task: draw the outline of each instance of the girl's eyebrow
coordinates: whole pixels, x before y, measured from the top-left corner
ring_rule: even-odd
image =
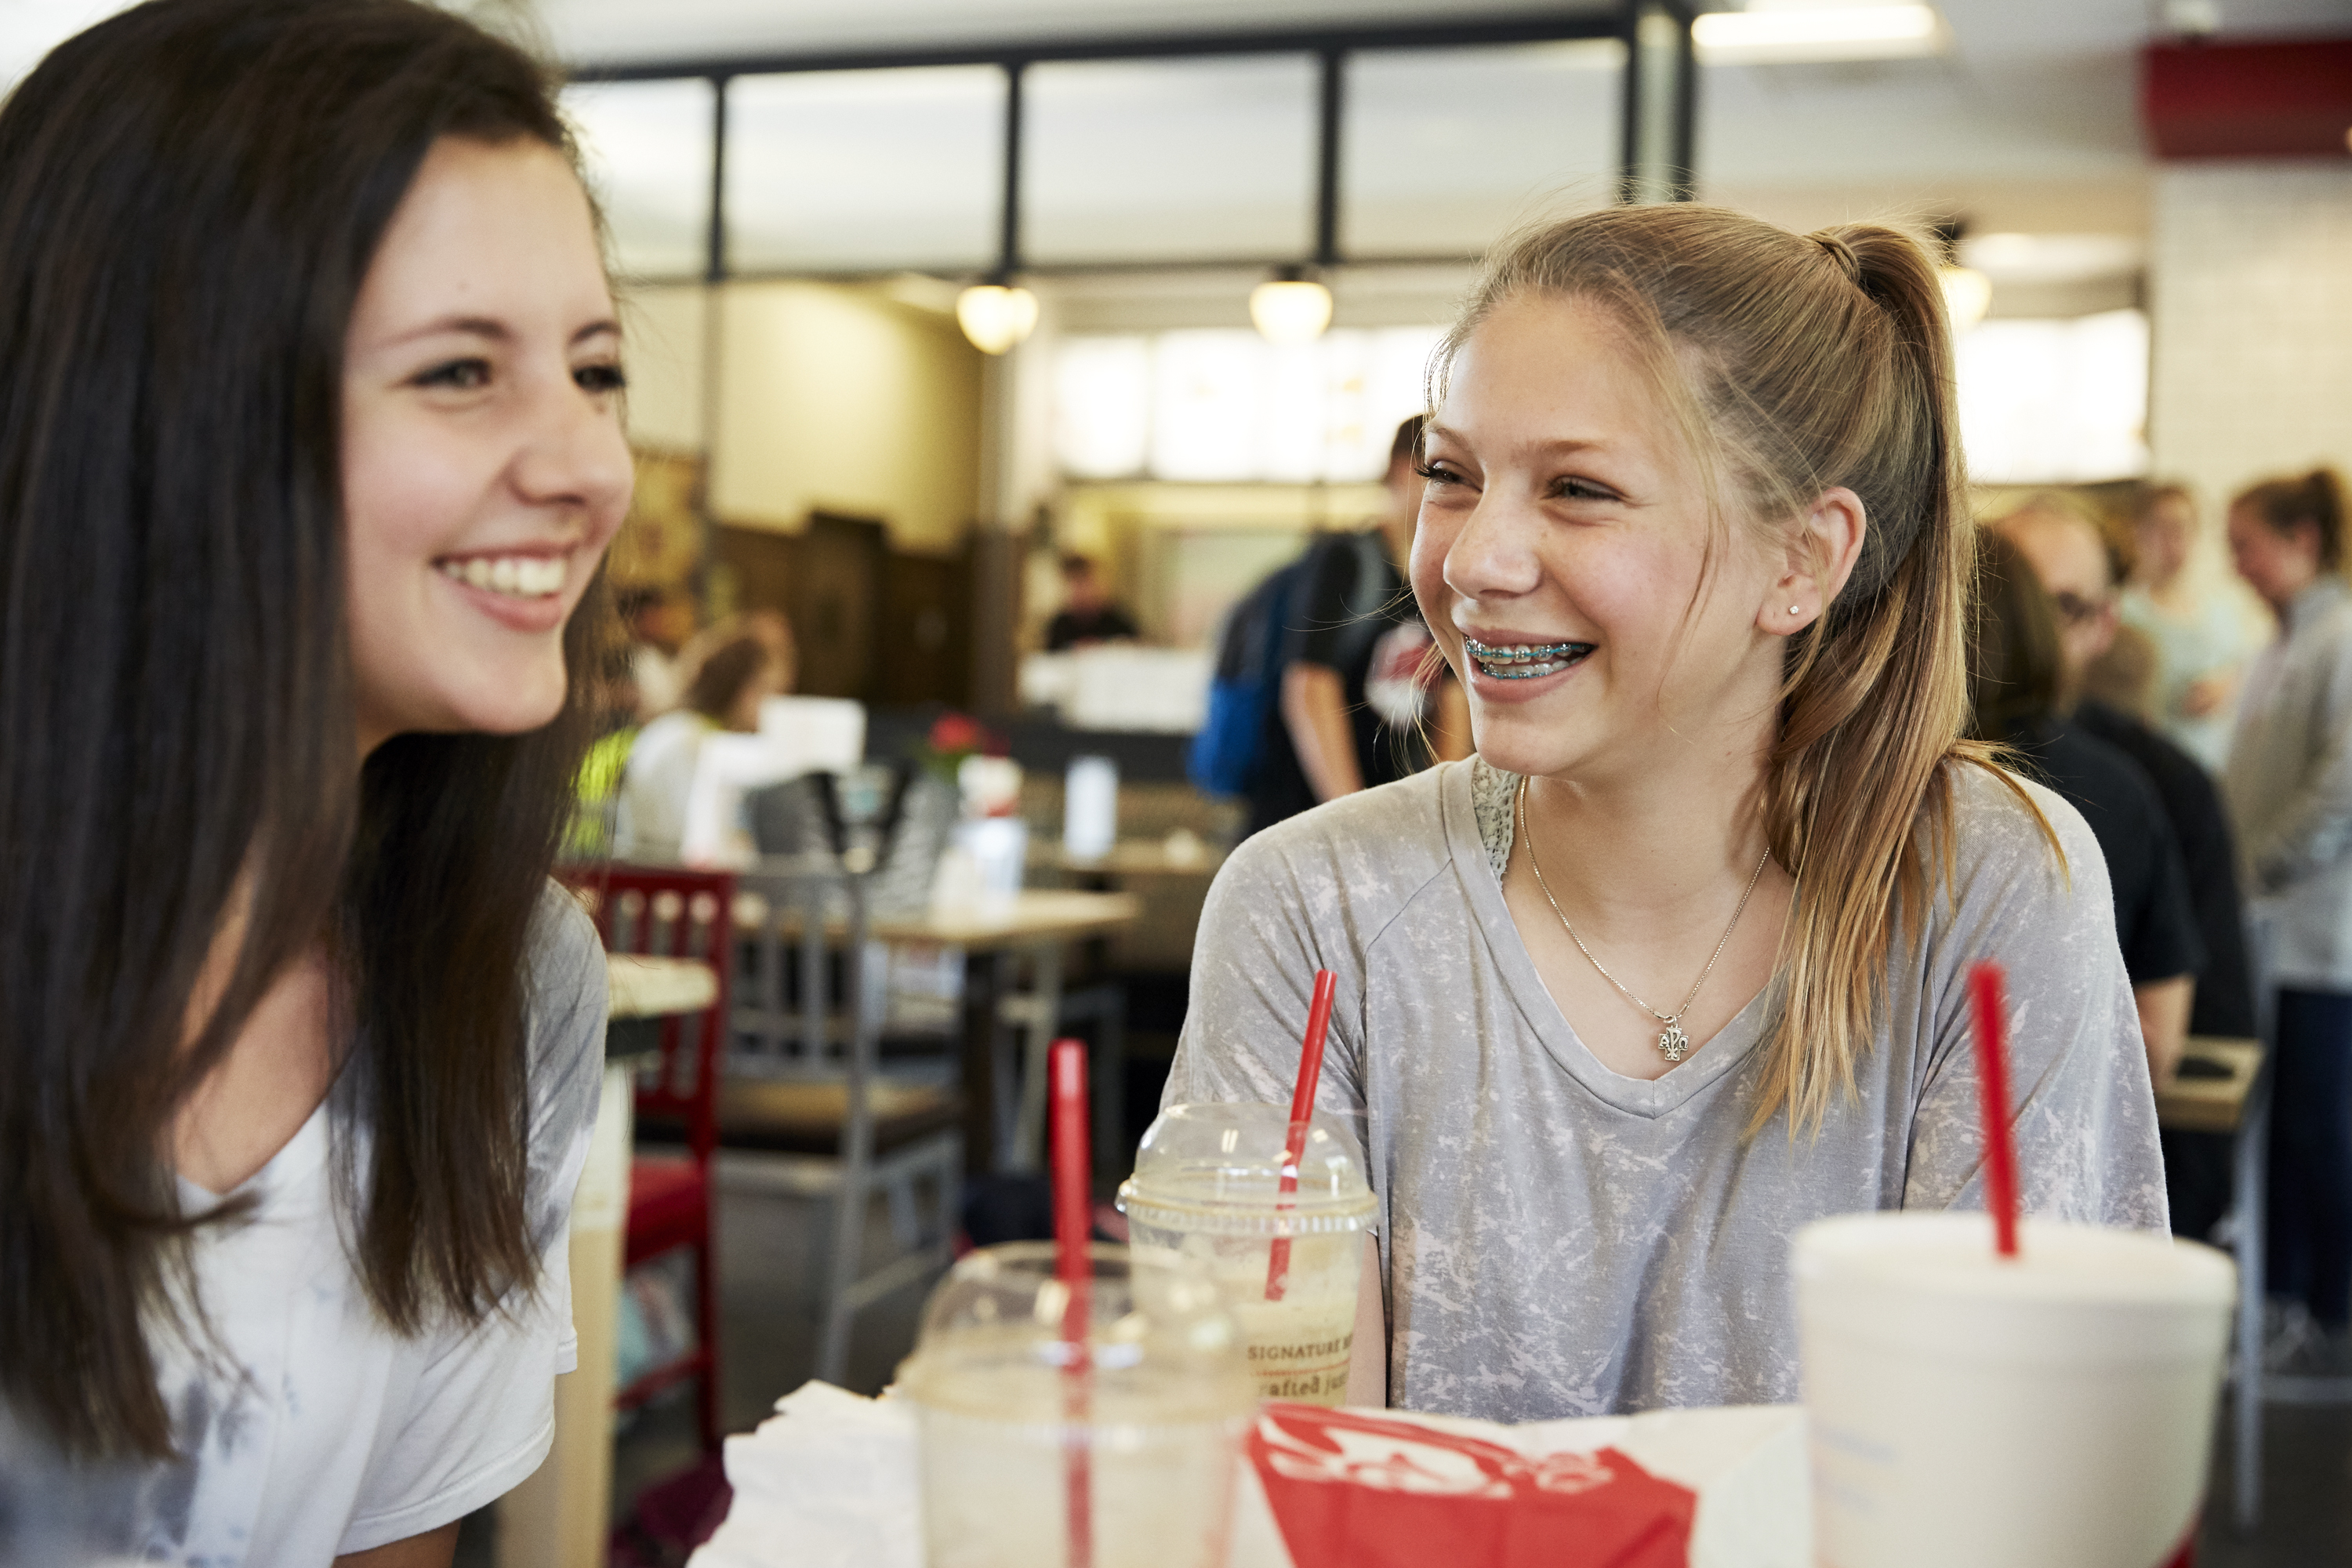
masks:
[[[510,341],[515,334],[505,322],[488,317],[459,315],[441,318],[389,339],[386,346],[397,346],[436,335],[462,334],[500,342]],[[574,347],[599,336],[621,337],[621,329],[616,320],[606,318],[591,322],[572,333],[567,342]]]
[[[1559,455],[1608,450],[1612,443],[1602,437],[1555,437],[1528,444],[1528,449],[1546,455]],[[1464,441],[1459,433],[1433,422],[1425,427],[1425,438]]]

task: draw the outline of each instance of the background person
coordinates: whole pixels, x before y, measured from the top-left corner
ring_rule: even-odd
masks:
[[[2132,628],[2118,625],[2116,588],[2125,574],[2114,534],[2085,503],[2061,491],[2035,498],[1994,526],[2018,548],[2054,602],[2060,662],[2059,707],[2070,728],[2116,748],[2137,763],[2153,787],[2176,845],[2204,958],[2189,1001],[2187,1034],[2228,1038],[2252,1037],[2256,1027],[2235,847],[2216,784],[2202,763],[2126,710],[2092,694],[2092,681],[2103,670],[2112,673],[2117,648]],[[2161,1132],[2171,1224],[2178,1236],[2208,1238],[2235,1201],[2231,1139],[2222,1134],[2165,1128]],[[2112,819],[2101,837],[2117,894],[2119,932],[2125,926],[2126,887],[2135,866],[2150,860],[2147,844],[2115,835]],[[2152,1005],[2151,988],[2135,979],[2153,1071],[2179,1056],[2168,1029],[2178,1008]],[[2084,807],[2095,831],[2102,816]]]
[[[630,749],[619,789],[614,840],[614,853],[619,858],[667,862],[679,858],[689,799],[704,739],[716,732],[756,733],[764,700],[788,691],[791,666],[779,651],[775,628],[736,621],[715,629],[717,636],[697,640],[680,659],[687,671],[680,706],[645,725]]]
[[[2219,584],[2204,580],[2189,567],[2200,528],[2194,498],[2183,484],[2159,484],[2147,491],[2134,521],[2136,567],[2119,606],[2124,624],[2143,633],[2155,647],[2157,668],[2149,709],[2157,727],[2217,774],[2225,763],[2240,679],[2252,649],[2243,620]]]
[[[2187,1015],[2187,1033],[2242,1039],[2256,1033],[2233,838],[2216,783],[2196,758],[2131,712],[2089,693],[2091,673],[2111,658],[2116,639],[2129,629],[2120,624],[2117,592],[2126,569],[2114,535],[2088,504],[2063,492],[2045,492],[1997,521],[1993,527],[2015,546],[2046,592],[2056,620],[2059,668],[2056,711],[2072,727],[2126,753],[2152,784],[2176,846],[2204,955]],[[2124,852],[2145,858],[2146,848],[2126,848]]]
[[[529,58],[452,16],[404,0],[168,0],[131,9],[61,45],[0,104],[0,588],[13,606],[0,667],[0,719],[14,735],[0,791],[0,1560],[10,1563],[447,1564],[459,1521],[535,1471],[551,1446],[553,1378],[573,1362],[566,1238],[601,1080],[605,963],[586,917],[547,879],[589,727],[604,555],[631,496],[617,328],[592,213],[548,79]]]
[[[1248,791],[1252,832],[1333,799],[1407,776],[1435,760],[1457,760],[1469,753],[1466,710],[1457,684],[1441,677],[1431,637],[1403,575],[1422,497],[1418,417],[1402,422],[1393,437],[1385,482],[1389,502],[1376,529],[1328,537],[1311,548],[1286,607],[1279,684],[1260,763]]]
[[[2131,986],[2152,1082],[2168,1082],[2182,1049],[2196,976],[2204,956],[2175,837],[2148,776],[2127,754],[2069,722],[2060,713],[2065,668],[2061,651],[2067,626],[2024,553],[2007,537],[2011,521],[1980,537],[1970,644],[1971,732],[2012,748],[2025,766],[2080,811],[2099,844],[2107,869],[2116,936]]]
[[[1412,577],[1429,626],[1467,689],[1477,756],[1328,804],[1242,842],[1207,898],[1170,1100],[1281,1101],[1292,1082],[1315,970],[1339,974],[1319,1104],[1361,1125],[1381,1209],[1357,1333],[1349,1400],[1507,1421],[1796,1398],[1799,1377],[1786,1237],[1812,1217],[1860,1210],[1979,1206],[1981,1142],[1964,987],[1972,963],[1995,958],[2010,972],[2025,1206],[2048,1216],[2161,1230],[2167,1217],[2149,1081],[2096,842],[2074,808],[1963,739],[1972,526],[1964,511],[1948,331],[1935,263],[1914,239],[1867,225],[1800,237],[1720,209],[1678,204],[1607,208],[1522,235],[1492,258],[1439,352]]]
[[[2339,477],[2326,468],[2257,485],[2234,498],[2228,515],[2228,541],[2239,574],[2277,615],[2280,633],[2250,668],[2223,783],[2236,826],[2253,913],[2269,932],[2265,981],[2275,985],[2274,1119],[2270,1149],[2269,1289],[2306,1308],[2314,1331],[2281,1347],[2281,1371],[2352,1374],[2352,595],[2345,584],[2345,501]]]
[[[1138,626],[1126,609],[1110,599],[1102,584],[1097,564],[1086,555],[1072,553],[1062,555],[1058,565],[1065,587],[1065,603],[1047,624],[1045,651],[1059,652],[1108,641],[1135,639],[1139,635]]]

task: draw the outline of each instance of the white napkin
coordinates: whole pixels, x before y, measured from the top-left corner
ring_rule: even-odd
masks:
[[[869,1400],[814,1380],[776,1403],[777,1414],[750,1434],[729,1436],[723,1462],[734,1495],[727,1521],[690,1560],[688,1568],[924,1568],[915,1421],[912,1406],[893,1399]]]

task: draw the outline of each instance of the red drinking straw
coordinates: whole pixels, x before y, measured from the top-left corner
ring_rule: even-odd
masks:
[[[1053,1043],[1050,1058],[1053,1192],[1056,1251],[1056,1276],[1068,1293],[1060,1328],[1064,1347],[1067,1568],[1090,1568],[1092,1556],[1090,1448],[1087,1429],[1090,1403],[1089,1313],[1093,1271],[1090,1251],[1091,1170],[1088,1131],[1086,1046],[1081,1040],[1065,1038]]]
[[[1336,984],[1336,973],[1327,969],[1317,971],[1291,1110],[1278,1192],[1284,1198],[1296,1194],[1298,1169],[1309,1132]],[[1275,1302],[1284,1299],[1290,1259],[1290,1238],[1279,1235],[1271,1243],[1265,1299]]]
[[[1998,1251],[2004,1258],[2017,1258],[2018,1183],[2008,1080],[2003,968],[1995,962],[1979,962],[1971,967],[1969,977],[1984,1131],[1986,1202],[1995,1222]]]

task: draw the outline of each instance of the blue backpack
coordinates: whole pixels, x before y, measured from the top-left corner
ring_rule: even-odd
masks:
[[[1265,735],[1281,678],[1286,616],[1291,596],[1310,556],[1275,571],[1233,608],[1223,631],[1204,720],[1189,750],[1188,780],[1207,794],[1231,795],[1247,793],[1265,753]]]

